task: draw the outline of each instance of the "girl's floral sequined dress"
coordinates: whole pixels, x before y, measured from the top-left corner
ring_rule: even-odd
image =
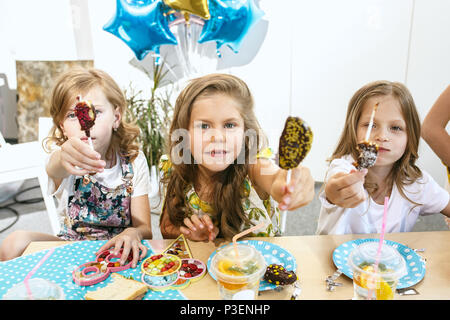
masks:
[[[61,232],[58,235],[61,239],[74,241],[83,240],[102,240],[109,239],[120,233],[127,227],[131,225],[130,202],[131,200],[133,171],[132,164],[124,157],[119,157],[120,164],[122,171],[122,179],[123,183],[114,188],[109,188],[99,183],[94,176],[86,176],[75,179],[75,186],[74,195],[69,198],[68,213],[64,220]]]
[[[244,196],[242,199],[242,204],[244,212],[246,213],[252,225],[242,224],[241,230],[249,229],[252,226],[264,221],[266,225],[266,229],[255,234],[253,233],[248,236],[268,237],[280,235],[279,222],[279,218],[280,212],[277,204],[269,195],[269,199],[263,200],[261,199],[252,185],[250,179],[247,177],[244,182]],[[185,195],[185,200],[190,210],[189,216],[196,214],[200,215],[204,214],[208,214],[215,225],[218,226],[218,222],[212,206],[208,203],[200,199],[195,190],[192,184],[191,184]],[[170,175],[172,168],[172,164],[167,156],[168,155],[163,155],[160,160],[159,167],[165,177]],[[260,153],[258,157],[270,158],[271,152],[267,149]],[[271,220],[275,218],[275,223]],[[162,193],[165,194],[165,188]]]

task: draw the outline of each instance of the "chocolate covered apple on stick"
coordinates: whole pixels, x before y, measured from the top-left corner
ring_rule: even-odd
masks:
[[[358,143],[357,148],[358,152],[359,152],[357,160],[353,164],[358,170],[362,170],[364,168],[368,169],[374,165],[376,161],[378,153],[379,146],[375,143],[369,141],[370,136],[373,125],[374,117],[379,104],[380,103],[376,103],[373,109],[364,141],[360,143]]]
[[[90,101],[82,100],[80,94],[77,98],[77,103],[75,107],[75,114],[80,124],[81,128],[85,133],[88,139],[90,146],[94,149],[91,137],[90,136],[90,129],[94,126],[96,117],[96,113],[94,107]]]
[[[286,120],[283,131],[280,137],[278,155],[279,167],[288,171],[286,184],[290,184],[291,170],[297,167],[304,159],[310,150],[311,148],[313,137],[313,133],[309,126],[301,118],[289,116]],[[281,232],[284,233],[286,222],[286,210],[282,212],[281,219]]]
[[[94,126],[96,117],[96,113],[95,108],[90,101],[82,100],[81,95],[77,95],[77,103],[74,109],[75,114],[80,124],[81,128],[85,133],[88,139],[89,144],[94,151],[94,148],[90,134],[90,129]],[[85,175],[82,181],[86,184],[89,182],[88,175]],[[95,175],[95,173],[90,173],[89,175]]]

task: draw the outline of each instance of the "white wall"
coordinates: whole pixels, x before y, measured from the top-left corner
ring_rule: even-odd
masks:
[[[4,0],[0,0],[0,72],[7,74],[9,83],[11,88],[16,88],[16,77],[15,60],[70,60],[77,59],[72,20],[71,8],[69,0],[41,0],[37,1],[27,0],[22,1]]]
[[[353,93],[367,82],[382,79],[404,82],[410,88],[422,119],[440,93],[450,82],[450,18],[450,2],[446,0],[339,0],[317,0],[313,1],[287,0],[260,0],[259,5],[266,13],[263,19],[248,35],[239,53],[235,54],[225,47],[221,50],[223,55],[217,62],[217,70],[235,74],[247,81],[255,97],[257,115],[273,149],[277,151],[279,138],[286,116],[290,113],[302,117],[314,130],[314,145],[303,165],[310,167],[315,180],[322,181],[326,166],[325,160],[332,152],[343,126],[347,104]],[[123,88],[131,82],[139,88],[147,88],[151,83],[145,74],[130,64],[137,62],[131,50],[120,40],[101,28],[114,14],[116,0],[98,0],[94,1],[70,0],[20,1],[0,0],[0,73],[7,73],[11,87],[15,87],[15,60],[60,60],[93,58],[96,67],[107,70]],[[420,164],[443,186],[445,181],[445,169],[423,140],[420,149]],[[174,53],[174,46],[162,46],[161,53]],[[80,21],[90,25],[91,34],[79,25]],[[138,64],[145,66],[152,60],[149,56]],[[292,67],[292,93],[290,89],[290,73]],[[289,61],[292,43],[293,62]]]

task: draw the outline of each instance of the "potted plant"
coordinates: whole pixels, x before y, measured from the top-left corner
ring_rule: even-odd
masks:
[[[164,61],[157,63],[153,59],[153,69],[151,73],[145,69],[144,71],[153,82],[148,99],[144,97],[142,90],[137,92],[130,83],[129,88],[124,90],[128,105],[128,110],[127,115],[128,119],[134,122],[139,126],[141,133],[138,139],[142,147],[143,152],[146,156],[150,171],[151,194],[149,195],[152,213],[160,213],[161,207],[161,202],[159,188],[159,172],[158,165],[160,158],[166,151],[165,149],[170,127],[173,111],[173,106],[170,100],[174,87],[172,82],[168,81],[166,78],[168,70],[164,70]]]

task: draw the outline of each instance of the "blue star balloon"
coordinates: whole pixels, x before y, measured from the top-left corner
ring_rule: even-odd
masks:
[[[255,5],[254,0],[209,0],[209,8],[211,16],[209,20],[206,21],[198,40],[199,44],[209,41],[216,41],[218,55],[220,46],[226,44],[237,54],[243,41],[249,30],[263,17],[264,12]]]
[[[138,59],[142,60],[151,50],[158,54],[161,45],[168,44],[176,45],[177,41],[175,37],[169,29],[168,22],[164,14],[164,5],[162,0],[116,0],[116,11],[115,16],[102,28],[121,39],[132,49]]]

